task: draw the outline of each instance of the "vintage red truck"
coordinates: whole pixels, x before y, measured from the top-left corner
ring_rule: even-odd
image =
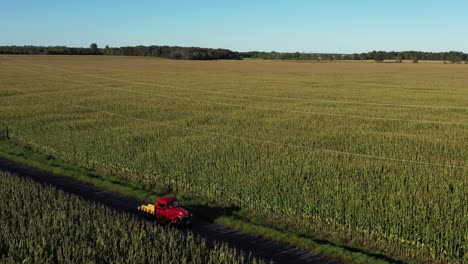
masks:
[[[153,204],[142,205],[138,207],[138,210],[146,214],[147,216],[155,218],[158,223],[168,224],[172,224],[176,226],[189,226],[191,223],[191,214],[185,209],[180,206],[179,202],[176,197],[164,197],[159,199]]]

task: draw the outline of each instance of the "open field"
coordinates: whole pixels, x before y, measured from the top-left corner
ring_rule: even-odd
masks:
[[[39,151],[108,176],[164,188],[185,196],[199,198],[221,206],[238,206],[238,217],[279,228],[283,227],[313,237],[383,253],[397,258],[436,262],[462,262],[468,259],[468,212],[467,208],[468,168],[468,65],[418,64],[332,63],[261,61],[176,61],[148,58],[40,56],[0,56],[0,125],[11,140]]]
[[[86,202],[74,196],[68,195],[50,187],[45,187],[0,171],[0,218],[2,222],[0,229],[0,262],[5,263],[97,263],[101,262],[124,263],[145,263],[149,262],[168,263],[255,263],[255,260],[247,260],[237,255],[235,251],[223,245],[217,245],[211,250],[204,241],[190,233],[188,234],[172,228],[167,228],[133,218],[127,215],[114,212],[107,208]]]

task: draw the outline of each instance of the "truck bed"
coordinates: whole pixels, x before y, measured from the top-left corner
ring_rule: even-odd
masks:
[[[154,215],[155,211],[155,207],[154,204],[148,204],[146,205],[142,205],[138,207],[138,210],[146,213]]]

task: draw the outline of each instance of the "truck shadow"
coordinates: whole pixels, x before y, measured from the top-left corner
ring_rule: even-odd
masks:
[[[240,210],[240,207],[236,206],[224,207],[216,207],[204,205],[197,204],[195,205],[187,205],[183,207],[185,207],[191,211],[198,217],[212,222],[222,216],[231,216],[236,212]]]

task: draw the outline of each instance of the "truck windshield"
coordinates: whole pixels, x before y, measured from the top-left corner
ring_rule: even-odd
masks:
[[[169,209],[170,208],[177,207],[179,206],[179,202],[176,200],[168,204]]]

